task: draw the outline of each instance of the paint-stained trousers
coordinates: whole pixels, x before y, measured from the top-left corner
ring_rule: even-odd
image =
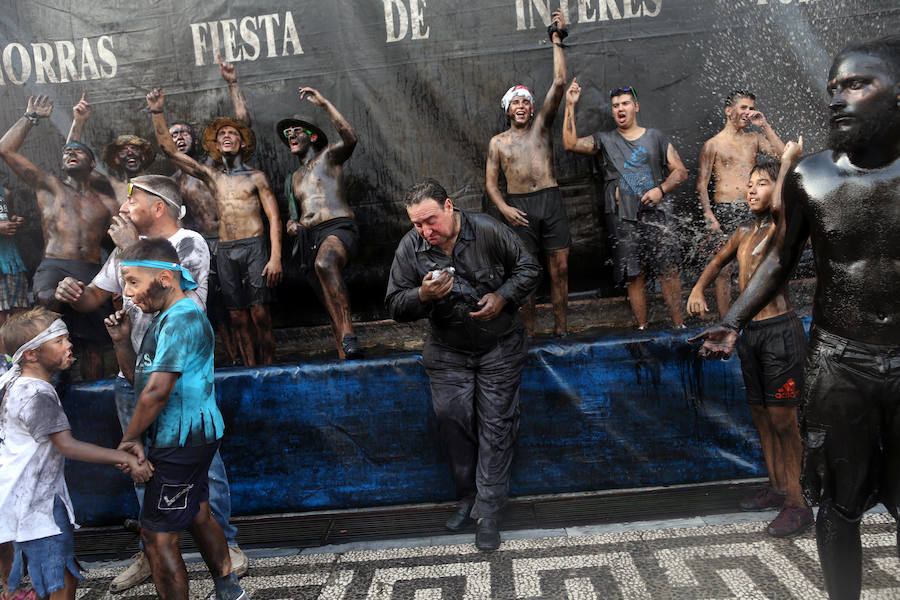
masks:
[[[502,337],[494,348],[482,354],[460,352],[429,341],[423,351],[423,363],[430,380],[433,404],[443,444],[449,461],[458,499],[475,501],[469,516],[476,519],[484,517],[497,518],[508,500],[509,479],[514,445],[519,423],[519,391],[522,373],[526,358],[525,333],[521,330]]]

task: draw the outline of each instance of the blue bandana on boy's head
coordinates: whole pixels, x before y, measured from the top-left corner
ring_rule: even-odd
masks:
[[[123,261],[121,266],[132,266],[156,269],[162,269],[181,272],[180,285],[182,290],[192,290],[198,287],[198,284],[188,270],[177,263],[154,260],[142,259],[137,260],[127,260]]]
[[[95,157],[93,152],[90,147],[86,145],[75,141],[66,143],[63,147],[63,151],[67,148],[72,147],[79,149],[85,152],[90,158],[92,162],[95,162]]]

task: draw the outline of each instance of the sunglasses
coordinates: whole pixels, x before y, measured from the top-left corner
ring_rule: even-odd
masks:
[[[627,94],[631,94],[636,101],[637,97],[636,90],[632,87],[620,87],[622,88],[617,88],[610,91],[610,98],[621,95]]]
[[[293,135],[298,135],[301,133],[305,133],[309,136],[313,135],[313,132],[311,130],[300,127],[293,127],[291,128],[287,128],[283,130],[283,134],[285,138],[289,139]]]
[[[129,181],[127,191],[127,196],[132,198],[134,189],[140,189],[156,197],[180,210],[181,206],[169,198],[159,193],[145,187],[141,185],[136,185],[130,182]]]

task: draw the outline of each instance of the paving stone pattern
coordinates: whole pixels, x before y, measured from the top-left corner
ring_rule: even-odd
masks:
[[[552,599],[588,600],[697,599],[828,599],[822,586],[813,530],[791,540],[777,540],[764,533],[765,522],[632,531],[594,535],[514,539],[504,542],[499,551],[484,555],[469,544],[305,554],[252,559],[250,573],[241,580],[253,599],[314,600],[459,600]],[[900,598],[900,562],[897,557],[895,522],[887,513],[865,515],[862,528],[864,552],[864,600]],[[99,568],[90,570],[77,595],[80,600],[122,598],[151,600],[157,597],[151,583],[114,596],[107,593],[108,582],[121,568]],[[212,584],[202,563],[190,563],[192,598],[206,599],[212,591]]]

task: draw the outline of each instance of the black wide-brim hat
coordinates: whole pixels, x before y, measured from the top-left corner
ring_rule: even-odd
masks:
[[[222,127],[229,126],[237,129],[244,143],[244,147],[241,150],[241,157],[243,161],[247,160],[254,154],[256,147],[256,139],[253,131],[245,122],[229,117],[220,117],[210,122],[206,127],[203,133],[202,140],[203,147],[211,158],[217,162],[221,162],[222,158],[216,144],[217,133]]]
[[[116,164],[115,160],[118,153],[124,146],[129,145],[137,146],[140,150],[141,156],[141,163],[140,170],[144,171],[154,162],[156,154],[156,150],[147,140],[135,135],[128,134],[119,136],[111,143],[105,147],[103,154],[103,159],[106,164],[112,168],[116,168]]]
[[[298,115],[291,116],[293,117],[283,119],[276,124],[276,133],[278,137],[285,145],[289,146],[289,141],[283,134],[284,130],[291,127],[301,127],[313,132],[317,137],[316,141],[311,144],[317,151],[327,147],[328,143],[327,135],[317,126]]]

